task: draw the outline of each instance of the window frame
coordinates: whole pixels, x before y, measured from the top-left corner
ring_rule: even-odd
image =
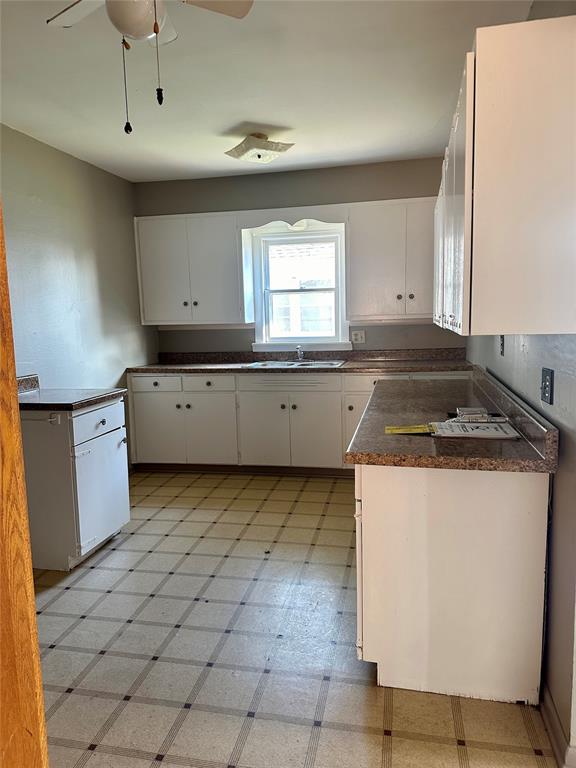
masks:
[[[313,220],[304,220],[292,225],[282,222],[274,222],[259,228],[243,231],[244,246],[250,247],[253,265],[255,341],[253,350],[293,350],[297,345],[305,349],[316,349],[331,350],[352,348],[349,338],[349,325],[346,319],[345,262],[345,250],[346,238],[345,223],[330,223]],[[335,268],[333,288],[275,289],[269,289],[267,247],[271,243],[292,243],[296,241],[310,242],[312,240],[335,242]],[[276,294],[303,293],[334,292],[335,332],[334,336],[276,337],[270,335],[270,296]]]

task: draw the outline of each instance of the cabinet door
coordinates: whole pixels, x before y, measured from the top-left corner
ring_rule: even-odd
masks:
[[[186,463],[185,420],[183,406],[184,392],[137,392],[132,394],[134,426],[133,430],[136,445],[135,449],[136,463]]]
[[[188,464],[238,464],[236,412],[236,395],[232,392],[215,392],[208,394],[199,394],[183,393],[186,425],[186,451]]]
[[[139,219],[136,225],[137,233],[141,310],[141,316],[143,324],[184,324],[192,322],[192,314],[186,221],[185,217],[161,217],[148,219]]]
[[[443,255],[444,241],[445,209],[444,181],[442,182],[434,213],[434,276],[433,315],[433,321],[437,326],[443,327],[443,291],[444,269],[444,253]],[[445,162],[443,165],[443,180],[445,173]]]
[[[245,465],[270,465],[285,466],[290,464],[290,400],[288,394],[272,392],[240,392],[239,397],[238,424],[239,430],[240,462]]]
[[[187,220],[191,283],[193,310],[192,319],[195,324],[238,324],[243,322],[241,295],[242,291],[239,247],[235,216],[230,214],[204,216],[190,216]]]
[[[78,518],[79,555],[83,555],[117,531],[128,522],[130,515],[128,480],[128,467],[125,429],[121,428],[76,447],[74,453]]]
[[[344,451],[346,451],[356,430],[368,402],[370,398],[371,394],[346,394],[343,399],[343,423]]]
[[[340,467],[342,463],[342,420],[341,411],[342,405],[341,392],[302,392],[292,394],[290,398],[290,437],[292,466]]]
[[[407,204],[406,241],[406,314],[418,316],[431,317],[433,308],[434,256],[434,200],[424,200]]]
[[[385,203],[351,205],[349,224],[348,281],[349,285],[348,302],[348,314],[350,319],[373,319],[392,316],[401,316],[405,314],[406,207],[405,203]]]
[[[461,334],[467,334],[469,329],[470,283],[472,188],[473,98],[474,54],[468,54],[462,81],[454,125],[453,146],[454,174],[453,231],[452,291],[453,299],[452,305],[453,321],[452,329]]]

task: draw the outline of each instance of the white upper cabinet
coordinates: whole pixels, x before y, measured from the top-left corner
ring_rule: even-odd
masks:
[[[432,317],[433,291],[434,230],[434,198],[424,198],[404,201],[400,200],[363,203],[350,206],[348,246],[348,316],[351,321],[362,322],[427,318]]]
[[[157,325],[184,324],[210,325],[215,324],[235,325],[243,322],[241,265],[239,237],[235,215],[226,214],[199,214],[183,216],[162,216],[136,219],[136,232],[142,323]]]
[[[292,225],[307,219],[345,225],[347,231],[345,250],[347,292],[346,318],[356,322],[402,322],[432,318],[434,257],[434,198],[419,198],[324,206],[313,206],[252,211],[143,217],[135,221],[142,323],[153,325],[217,325],[234,326],[252,323],[254,315],[254,292],[257,286],[252,254],[242,251],[242,231],[278,221],[284,221]]]
[[[419,317],[431,317],[433,310],[434,248],[434,200],[426,199],[411,203],[406,206],[406,282],[405,287],[406,305],[406,314]]]
[[[206,216],[198,215],[187,217],[188,243],[189,248],[193,322],[201,324],[239,324],[243,322],[241,294],[241,263],[239,249],[239,239],[237,235],[236,217],[228,214],[211,214]]]
[[[188,251],[186,217],[169,216],[137,220],[136,235],[138,254],[138,270],[140,286],[141,317],[144,324],[186,324],[192,322],[192,305]]]
[[[576,333],[576,165],[576,17],[570,16],[477,29],[475,54],[468,54],[444,170],[444,223],[437,218],[436,240],[441,239],[442,265],[437,257],[435,281],[443,284],[443,320],[435,315],[434,321],[463,335]]]

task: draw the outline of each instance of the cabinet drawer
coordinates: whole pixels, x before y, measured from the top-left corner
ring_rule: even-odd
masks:
[[[341,391],[341,375],[337,373],[318,374],[306,372],[300,373],[281,374],[267,373],[255,375],[242,375],[238,377],[238,391],[278,391],[291,392],[305,390]]]
[[[104,407],[95,409],[72,418],[73,427],[74,445],[78,445],[99,436],[107,433],[125,425],[124,401],[120,401],[111,404]]]
[[[137,392],[164,391],[182,391],[182,386],[181,377],[176,375],[160,375],[156,376],[150,375],[133,375],[131,378],[131,387],[132,391]]]
[[[343,390],[346,392],[371,392],[378,380],[409,380],[411,374],[391,373],[388,374],[345,374],[343,377]]]
[[[182,379],[183,391],[187,392],[226,391],[235,391],[235,377],[232,375],[218,375],[214,376],[208,375],[194,375],[190,376],[184,376]]]

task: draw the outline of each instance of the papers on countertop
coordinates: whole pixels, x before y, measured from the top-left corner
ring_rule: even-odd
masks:
[[[442,422],[433,422],[429,425],[433,428],[433,437],[455,437],[460,438],[465,437],[491,439],[517,439],[521,435],[507,422],[467,422],[446,421]]]

